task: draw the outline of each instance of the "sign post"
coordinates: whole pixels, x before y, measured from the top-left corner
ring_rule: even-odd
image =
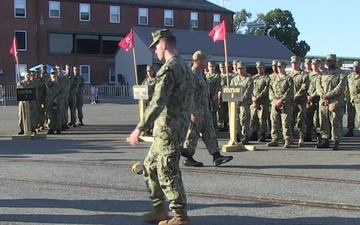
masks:
[[[237,142],[237,134],[236,136],[237,130],[237,121],[236,114],[237,116],[236,102],[242,102],[243,100],[243,94],[244,90],[242,86],[225,86],[227,87],[223,87],[222,93],[223,101],[225,102],[229,102],[229,128],[230,138],[228,144],[222,146],[222,151],[225,152],[246,151],[244,150],[254,151],[256,146],[252,145],[244,145],[240,142]]]

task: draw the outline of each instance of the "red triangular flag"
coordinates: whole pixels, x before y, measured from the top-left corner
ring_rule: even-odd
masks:
[[[213,37],[213,41],[216,42],[214,41],[225,40],[226,38],[226,32],[225,25],[225,21],[223,20],[222,22],[213,28],[214,29],[210,31],[209,36]]]
[[[10,52],[13,56],[14,55],[16,61],[18,56],[18,51],[16,39],[14,36],[12,43],[12,48],[11,46]]]
[[[124,48],[126,52],[127,51],[133,48],[134,48],[134,41],[133,30],[131,29],[129,34],[128,34],[120,41],[118,45],[120,46],[118,47]]]

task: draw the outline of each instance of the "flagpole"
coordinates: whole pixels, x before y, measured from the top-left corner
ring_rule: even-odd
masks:
[[[136,60],[135,47],[132,48],[133,56],[134,69],[135,77],[136,85],[139,85],[138,77],[137,66]]]

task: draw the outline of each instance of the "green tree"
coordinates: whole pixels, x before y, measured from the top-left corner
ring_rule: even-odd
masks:
[[[242,33],[241,29],[245,27],[248,20],[249,19],[253,16],[252,15],[251,13],[246,11],[246,9],[242,9],[242,10],[235,13],[233,20],[233,24],[234,28],[233,30],[237,33],[241,34]]]
[[[286,46],[295,54],[301,57],[305,57],[310,50],[310,46],[304,40],[298,41],[298,37],[300,33],[296,26],[294,19],[291,12],[287,10],[282,10],[278,8],[270,11],[266,14],[258,14],[257,18],[254,22],[258,23],[260,22],[265,23],[265,26],[261,28],[255,28],[246,30],[245,34],[260,35],[266,35],[274,37]]]

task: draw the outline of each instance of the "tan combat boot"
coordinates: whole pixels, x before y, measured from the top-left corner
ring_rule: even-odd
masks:
[[[272,139],[272,141],[268,143],[267,144],[268,147],[274,147],[278,146],[278,140],[276,139]]]
[[[298,142],[298,146],[304,146],[304,139],[301,137],[300,137]]]
[[[291,147],[291,143],[289,139],[287,139],[286,141],[285,139],[284,148],[290,148]]]
[[[144,214],[143,216],[143,220],[148,223],[157,223],[163,220],[167,220],[168,218],[168,214],[166,209],[165,208],[164,204],[163,203],[159,205],[154,207],[153,211],[149,213]]]
[[[167,220],[159,222],[158,225],[190,225],[189,217],[188,217],[186,213],[180,214],[174,213],[174,217],[170,220]]]

